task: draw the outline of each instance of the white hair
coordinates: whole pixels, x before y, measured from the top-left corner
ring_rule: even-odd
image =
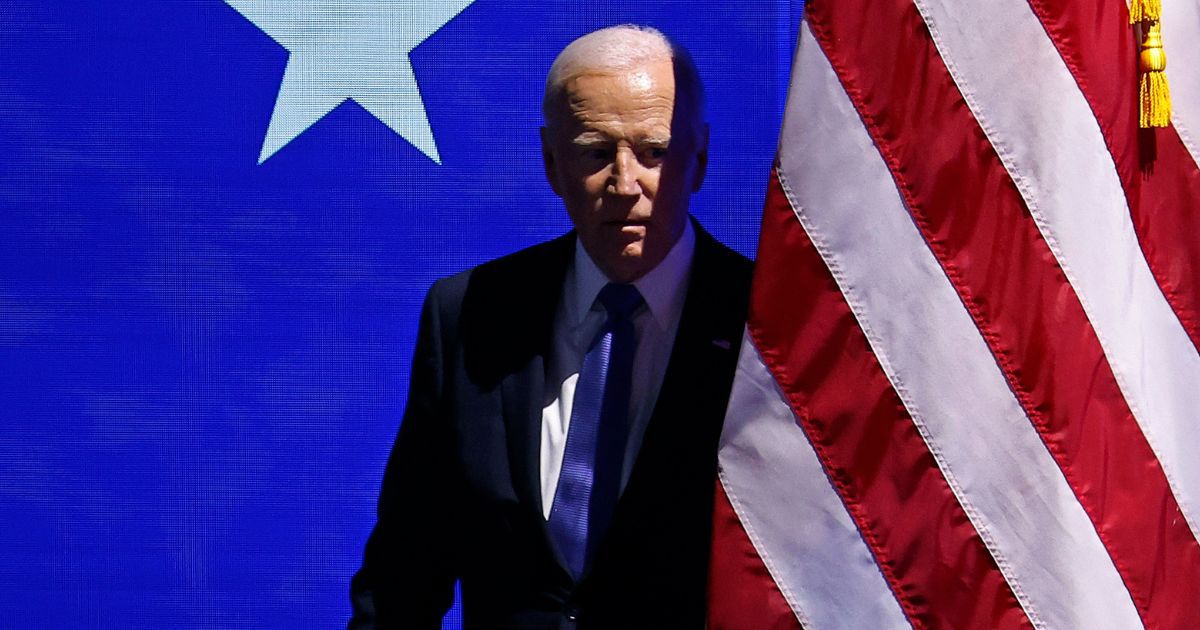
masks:
[[[694,112],[698,123],[703,117],[703,90],[697,69],[689,53],[656,28],[633,24],[622,24],[601,29],[579,37],[560,52],[553,63],[547,76],[542,104],[544,119],[549,125],[564,96],[567,81],[589,71],[612,71],[629,70],[650,61],[671,59],[674,63],[676,80],[676,92],[683,97]]]

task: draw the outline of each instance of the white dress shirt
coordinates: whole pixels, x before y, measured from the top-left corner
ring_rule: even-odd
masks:
[[[588,346],[598,333],[606,320],[605,308],[596,301],[598,293],[610,281],[577,241],[574,259],[567,273],[562,298],[557,308],[554,322],[552,355],[547,363],[540,445],[540,479],[544,518],[549,518],[563,461],[576,384]],[[645,305],[636,311],[633,321],[638,341],[633,366],[629,420],[631,428],[644,427],[652,412],[667,366],[682,312],[695,245],[695,234],[689,220],[683,234],[660,264],[633,283],[645,299]],[[625,484],[633,461],[625,461],[623,467],[621,487]],[[640,446],[642,435],[631,430],[629,437],[632,444]]]

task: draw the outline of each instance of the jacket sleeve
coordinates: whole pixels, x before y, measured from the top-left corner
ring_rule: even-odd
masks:
[[[456,471],[448,464],[454,460],[453,433],[443,405],[447,317],[440,297],[446,281],[439,281],[427,294],[421,315],[405,413],[385,470],[378,506],[377,522],[366,544],[362,566],[351,581],[352,617],[348,625],[351,630],[402,628],[438,630],[453,600],[453,589],[458,573],[456,526],[461,522],[456,515]]]

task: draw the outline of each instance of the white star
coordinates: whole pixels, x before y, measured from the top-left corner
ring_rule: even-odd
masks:
[[[475,0],[225,0],[229,4],[290,52],[277,100],[259,158],[260,164],[347,99],[352,99],[439,165],[440,159],[408,53]]]

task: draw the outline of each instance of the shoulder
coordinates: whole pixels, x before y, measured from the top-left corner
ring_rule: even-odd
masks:
[[[574,253],[574,236],[573,232],[481,264],[435,282],[429,292],[430,299],[445,309],[455,310],[510,305],[550,292],[556,294],[562,283],[567,266]]]
[[[436,282],[430,290],[425,306],[431,333],[441,335],[443,346],[450,353],[461,353],[462,365],[473,382],[489,386],[526,363],[532,354],[544,352],[550,341],[553,319],[568,264],[574,254],[575,234],[569,234],[482,264]]]
[[[693,279],[706,283],[720,283],[737,293],[748,292],[754,265],[751,260],[723,244],[701,227],[698,222],[693,222],[696,233],[696,247],[694,256]]]
[[[697,237],[692,269],[684,310],[684,320],[701,323],[705,330],[703,334],[730,340],[740,339],[745,324],[749,306],[753,263],[745,257],[719,242],[695,223]]]

